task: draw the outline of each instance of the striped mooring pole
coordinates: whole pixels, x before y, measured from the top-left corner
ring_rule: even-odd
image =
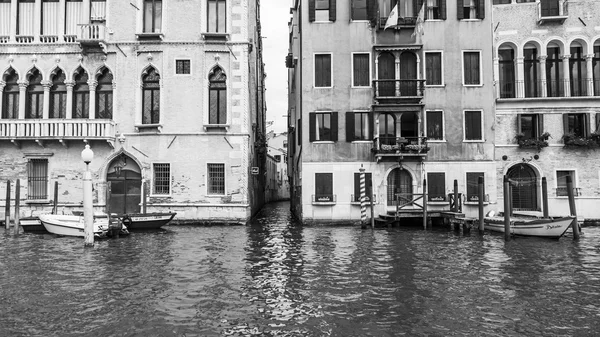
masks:
[[[366,212],[367,201],[366,198],[366,185],[365,170],[361,163],[361,168],[359,169],[360,175],[360,194],[361,216],[361,225],[362,227],[366,227],[366,217],[367,219]]]

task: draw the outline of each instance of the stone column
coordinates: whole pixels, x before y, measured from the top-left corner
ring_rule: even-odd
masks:
[[[566,54],[562,56],[563,76],[563,84],[564,88],[563,93],[564,91],[563,97],[569,97],[571,96],[570,87],[570,71],[569,73],[570,66],[569,61],[571,56],[570,54]]]
[[[547,55],[542,55],[538,57],[539,63],[539,70],[538,72],[540,80],[540,93],[539,91],[540,96],[538,97],[547,97],[547,86],[546,67],[546,63]]]
[[[401,120],[403,113],[404,112],[400,112],[395,114],[396,118],[395,123],[396,132],[395,130],[396,136],[396,138],[398,138],[402,137],[401,130]]]
[[[516,90],[515,91],[516,98],[521,98],[525,97],[524,73],[524,58],[519,56],[516,60],[516,65],[515,70],[516,74],[515,79]]]
[[[65,118],[68,119],[72,119],[73,103],[73,90],[75,83],[75,81],[71,80],[67,80],[65,81],[66,91],[66,109]]]
[[[3,111],[3,91],[6,84],[5,81],[0,80],[0,119],[2,119]]]
[[[96,107],[96,93],[97,81],[95,80],[90,80],[89,82],[88,80],[89,92],[89,119],[95,119]]]
[[[593,60],[594,54],[587,54],[586,56],[585,54],[586,62],[586,82],[587,96],[594,96],[594,89],[593,68]]]
[[[25,119],[26,107],[26,98],[28,83],[28,81],[24,80],[20,80],[19,82],[18,80],[19,90],[19,100],[18,115],[18,119]]]
[[[499,57],[495,57],[493,60],[493,68],[494,80],[495,86],[496,98],[500,98],[500,86],[501,86],[499,74]]]
[[[49,118],[50,106],[50,90],[52,86],[52,82],[48,80],[46,80],[41,82],[43,89],[44,93],[43,98],[43,119],[47,119]]]

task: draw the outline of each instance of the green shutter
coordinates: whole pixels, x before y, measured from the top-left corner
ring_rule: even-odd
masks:
[[[536,115],[538,116],[538,137],[542,135],[544,132],[544,115],[540,113],[540,114]]]
[[[355,138],[355,134],[354,130],[355,126],[354,120],[355,122],[355,114],[352,112],[348,111],[347,113],[346,111],[346,140],[347,142],[351,142],[356,139]]]
[[[583,136],[585,137],[589,137],[590,135],[591,124],[590,119],[590,113],[585,113],[584,116],[584,131]]]
[[[593,132],[598,133],[600,130],[600,113],[596,113],[595,118],[596,118],[595,123],[595,131]],[[600,83],[599,84],[600,86]]]
[[[446,0],[439,0],[439,7],[440,15],[440,19],[444,20],[447,18],[446,11]]]
[[[316,137],[315,138],[316,130],[316,114],[314,113],[309,113],[309,141],[311,142],[315,141]]]
[[[308,4],[309,16],[308,14],[309,20],[309,22],[314,22],[315,20],[315,0],[309,0]]]
[[[568,114],[563,114],[563,134],[568,134],[569,132],[569,125]]]
[[[338,112],[334,112],[331,112],[331,140],[333,141],[337,141],[338,139]]]
[[[522,114],[518,114],[517,117],[517,127],[518,133],[522,133],[522,122],[521,120],[523,115]]]
[[[375,27],[377,23],[378,4],[378,0],[367,0],[367,15],[372,27]]]
[[[463,0],[457,0],[457,19],[460,20],[464,19],[464,4]]]
[[[333,22],[336,21],[336,0],[330,0],[329,13],[329,20]]]
[[[484,19],[485,17],[485,0],[478,0],[477,17],[480,19]]]

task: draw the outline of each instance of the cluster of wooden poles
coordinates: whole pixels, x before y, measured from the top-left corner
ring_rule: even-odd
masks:
[[[14,233],[15,235],[19,234],[20,222],[20,192],[21,188],[20,179],[17,179],[15,185],[14,210]],[[11,182],[7,179],[6,186],[5,213],[5,229],[9,230],[11,226],[10,222],[11,212]],[[54,196],[52,214],[56,214],[57,210],[58,188],[58,182],[55,182],[54,191]]]

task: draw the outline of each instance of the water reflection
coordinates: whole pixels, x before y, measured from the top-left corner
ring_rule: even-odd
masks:
[[[92,249],[84,249],[81,239],[57,238],[51,235],[0,235],[0,276],[3,281],[0,291],[3,313],[0,317],[0,336],[249,336],[347,336],[544,335],[594,335],[600,328],[600,228],[586,228],[580,241],[574,242],[569,236],[560,240],[516,239],[506,243],[501,235],[461,235],[441,229],[425,231],[419,228],[403,228],[368,230],[352,227],[301,226],[293,222],[287,210],[288,204],[270,204],[250,226],[228,227],[169,227],[163,231],[133,234],[125,238],[100,242]]]

